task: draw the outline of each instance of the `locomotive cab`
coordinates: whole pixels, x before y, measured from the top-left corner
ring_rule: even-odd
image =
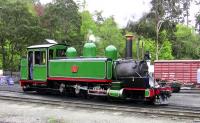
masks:
[[[34,45],[27,48],[27,58],[25,58],[21,59],[21,72],[20,70],[21,76],[21,85],[24,85],[23,80],[32,80],[41,81],[45,81],[47,80],[48,72],[48,65],[50,59],[54,59],[64,57],[66,57],[65,53],[66,51],[67,46],[66,45],[58,44],[44,44],[42,45]]]

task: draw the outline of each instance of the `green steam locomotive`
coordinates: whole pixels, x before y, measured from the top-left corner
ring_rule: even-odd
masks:
[[[57,91],[62,94],[69,95],[74,95],[87,97],[90,96],[97,96],[124,99],[142,100],[151,103],[166,103],[171,94],[171,89],[167,87],[162,87],[157,84],[152,78],[149,74],[148,68],[149,54],[145,54],[144,60],[136,60],[132,59],[132,35],[127,35],[126,45],[126,49],[125,58],[117,59],[117,49],[112,45],[106,47],[105,52],[105,57],[96,57],[96,45],[93,43],[86,43],[83,48],[83,56],[77,56],[77,52],[75,48],[62,44],[52,43],[37,45],[29,46],[27,49],[27,57],[21,59],[21,67],[20,71],[21,75],[20,84],[24,91],[36,91],[40,92],[48,89]]]

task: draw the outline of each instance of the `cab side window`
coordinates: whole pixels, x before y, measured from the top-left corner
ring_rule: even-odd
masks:
[[[41,65],[45,65],[46,63],[46,52],[44,51],[35,51],[35,64]]]
[[[56,57],[66,57],[66,53],[65,55],[66,50],[64,49],[57,49],[56,52]]]
[[[51,50],[53,49],[49,50],[49,59],[53,59],[53,50]]]

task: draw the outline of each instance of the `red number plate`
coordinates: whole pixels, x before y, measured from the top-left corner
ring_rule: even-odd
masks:
[[[78,72],[78,66],[72,66],[71,68],[71,72],[74,73]]]

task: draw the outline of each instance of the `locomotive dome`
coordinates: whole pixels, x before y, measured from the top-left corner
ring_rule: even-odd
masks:
[[[110,44],[107,48],[106,46],[105,53],[105,54],[107,58],[112,58],[110,59],[116,60],[117,58],[117,48],[115,46],[111,45]]]
[[[68,58],[73,58],[77,56],[77,52],[75,48],[73,47],[69,47],[66,52]]]
[[[96,57],[96,45],[93,43],[85,43],[83,50],[83,56],[86,57]]]

